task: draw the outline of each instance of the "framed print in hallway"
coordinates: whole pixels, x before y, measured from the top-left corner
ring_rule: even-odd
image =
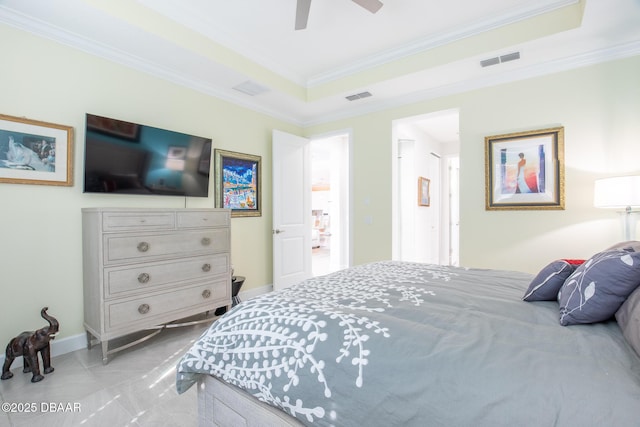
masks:
[[[72,186],[72,150],[73,128],[69,126],[28,119],[0,114],[0,182],[9,183],[66,186]]]
[[[565,202],[564,185],[564,127],[553,128],[485,137],[485,193],[487,210],[517,210],[564,209]]]
[[[214,151],[215,159],[215,207],[231,209],[231,217],[240,217],[261,216],[261,156],[251,155],[217,149]]]
[[[430,180],[423,177],[418,177],[418,206],[430,206]]]

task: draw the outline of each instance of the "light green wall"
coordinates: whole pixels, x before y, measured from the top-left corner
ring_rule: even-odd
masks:
[[[593,208],[593,188],[595,178],[619,174],[636,174],[640,172],[640,146],[637,135],[640,130],[640,57],[530,80],[526,83],[509,84],[467,95],[461,114],[461,134],[463,139],[461,161],[463,192],[461,206],[462,247],[461,260],[471,265],[492,268],[509,268],[535,272],[547,262],[557,258],[585,258],[621,239],[622,232],[614,212]],[[483,210],[484,183],[482,158],[484,153],[482,145],[484,136],[558,125],[565,127],[565,163],[566,209],[562,211],[547,211],[491,212]]]
[[[184,207],[184,198],[138,197],[83,195],[82,182],[84,113],[90,112],[214,138],[214,147],[263,156],[263,216],[259,218],[237,218],[232,220],[232,256],[235,269],[247,277],[246,289],[272,284],[271,221],[271,130],[275,128],[297,134],[316,135],[349,128],[353,135],[353,264],[391,258],[391,158],[392,120],[452,108],[460,108],[461,164],[461,263],[476,267],[518,269],[532,272],[556,257],[584,257],[617,240],[620,233],[614,214],[591,207],[594,178],[605,175],[638,172],[640,121],[640,57],[633,58],[434,100],[305,129],[276,120],[0,24],[0,39],[12,41],[3,45],[3,64],[0,68],[0,113],[74,126],[75,130],[74,187],[0,184],[0,260],[1,282],[0,343],[5,343],[20,331],[44,325],[38,311],[46,304],[61,323],[61,338],[82,334],[82,268],[80,208],[98,206]],[[485,212],[484,207],[484,136],[557,125],[565,125],[567,209],[563,211]],[[214,207],[213,197],[206,199],[187,199],[186,207]]]
[[[473,267],[508,269],[536,272],[549,261],[558,258],[585,258],[617,241],[623,236],[615,213],[592,207],[594,179],[604,176],[640,173],[640,63],[640,56],[474,91],[388,110],[362,117],[305,129],[305,134],[311,136],[349,127],[353,132],[354,216],[353,227],[355,264],[391,257],[391,130],[393,120],[457,107],[460,112],[461,165],[460,170],[461,223],[460,236],[461,265]],[[565,126],[566,209],[562,211],[485,211],[485,171],[484,138],[488,136],[556,126]],[[367,215],[374,215],[373,224],[364,224]]]
[[[0,345],[4,346],[10,338],[25,330],[35,329],[47,324],[38,314],[43,305],[61,322],[61,338],[83,333],[81,225],[81,208],[101,206],[134,207],[185,207],[185,198],[179,197],[93,195],[83,195],[84,121],[88,112],[212,138],[214,147],[262,156],[263,178],[263,205],[261,218],[232,218],[232,263],[237,273],[247,276],[246,289],[272,284],[271,227],[271,131],[275,128],[298,134],[302,131],[297,127],[55,43],[0,25],[0,40],[12,40],[3,44],[3,64],[0,68],[0,113],[72,126],[75,130],[74,165],[74,185],[70,187],[10,184],[0,183]],[[186,207],[214,207],[212,184],[209,198],[188,198]]]

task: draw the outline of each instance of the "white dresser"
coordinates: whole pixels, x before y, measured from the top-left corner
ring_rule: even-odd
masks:
[[[225,209],[182,209],[82,208],[83,235],[84,325],[87,332],[87,344],[90,349],[94,337],[102,343],[103,363],[107,363],[108,355],[131,345],[108,349],[108,341],[131,333],[147,329],[159,332],[170,322],[231,304],[230,227],[230,211]]]

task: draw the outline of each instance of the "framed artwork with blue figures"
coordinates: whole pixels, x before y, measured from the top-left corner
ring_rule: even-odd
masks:
[[[564,154],[564,127],[552,128],[485,137],[485,166],[486,176],[485,180],[486,210],[563,210],[565,205]]]
[[[261,157],[257,156],[218,149],[214,150],[215,161],[215,207],[230,209],[232,217],[248,217],[261,216]]]

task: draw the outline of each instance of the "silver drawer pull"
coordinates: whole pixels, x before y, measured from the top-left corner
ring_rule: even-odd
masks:
[[[204,263],[202,267],[202,271],[207,272],[209,272],[211,269],[211,264],[207,263]]]
[[[148,283],[150,279],[150,275],[147,273],[140,273],[137,279],[139,283]]]
[[[206,246],[210,245],[211,241],[211,239],[207,237],[205,237],[201,239],[201,244],[204,246]]]
[[[146,252],[149,250],[150,246],[148,242],[143,242],[140,242],[137,246],[138,251],[142,252]]]
[[[148,313],[150,310],[150,306],[147,304],[141,304],[138,308],[138,312],[143,315]]]
[[[211,295],[211,291],[207,289],[202,292],[202,297],[205,298],[205,299],[210,297]]]

